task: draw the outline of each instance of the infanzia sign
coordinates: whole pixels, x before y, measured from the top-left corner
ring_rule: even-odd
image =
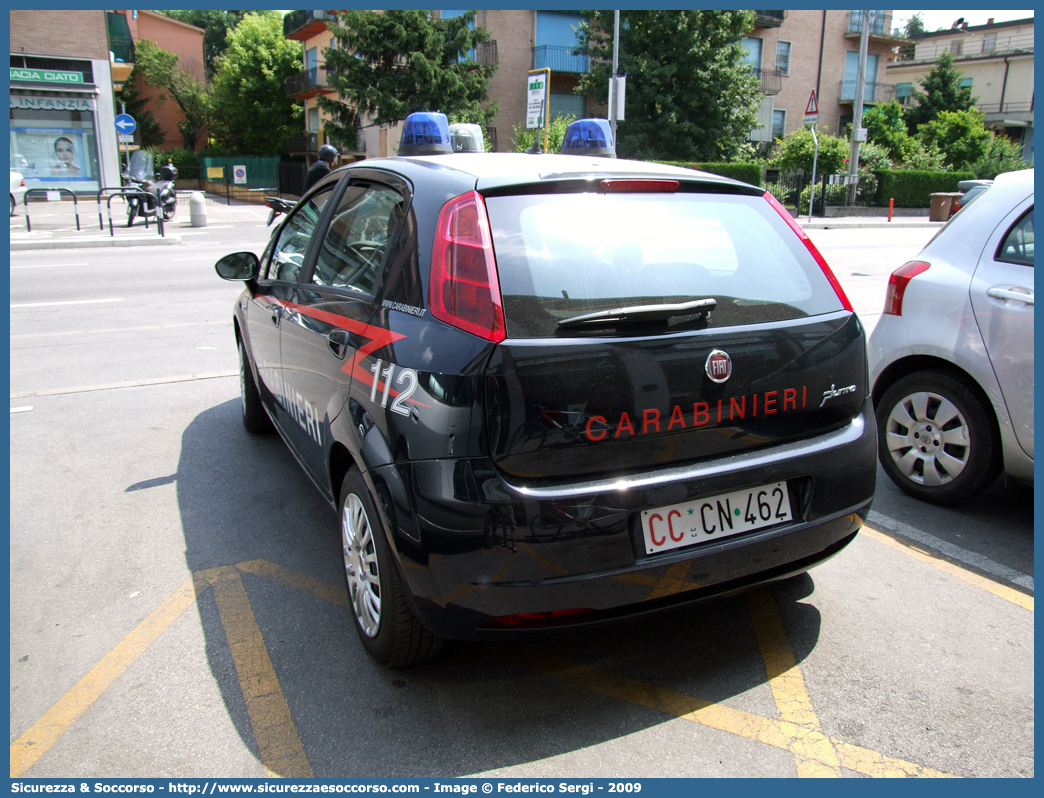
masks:
[[[10,80],[32,81],[37,82],[79,84],[83,83],[82,73],[39,69],[17,68],[11,67],[10,72]]]

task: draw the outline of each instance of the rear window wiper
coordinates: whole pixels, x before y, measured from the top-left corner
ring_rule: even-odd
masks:
[[[621,322],[665,321],[675,317],[698,314],[704,317],[716,308],[717,300],[712,297],[688,302],[671,304],[644,305],[610,309],[560,320],[557,324],[558,328],[589,326],[604,326]]]

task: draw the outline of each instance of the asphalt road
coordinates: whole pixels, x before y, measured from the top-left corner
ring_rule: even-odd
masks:
[[[240,289],[215,277],[212,264],[222,254],[265,244],[264,211],[254,219],[184,233],[178,247],[11,253],[11,386],[10,697],[12,776],[448,776],[484,773],[519,776],[1033,775],[1033,492],[1000,482],[982,496],[945,509],[916,503],[881,476],[872,527],[839,556],[809,573],[766,590],[619,627],[511,644],[450,643],[437,661],[404,671],[382,670],[362,652],[342,595],[336,519],[276,436],[252,437],[241,426],[230,308]],[[881,308],[887,273],[914,255],[934,231],[924,229],[811,231],[870,330]],[[495,547],[487,554],[496,565],[517,554]]]

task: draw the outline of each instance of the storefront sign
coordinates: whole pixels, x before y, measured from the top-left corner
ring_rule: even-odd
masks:
[[[10,107],[19,109],[55,111],[93,111],[93,100],[85,98],[55,97],[42,97],[18,95],[10,95]]]
[[[84,83],[82,73],[40,69],[16,68],[10,67],[10,81],[25,81],[70,84],[80,84]]]

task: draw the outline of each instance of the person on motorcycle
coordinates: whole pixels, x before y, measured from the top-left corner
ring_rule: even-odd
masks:
[[[338,156],[338,152],[336,148],[329,144],[325,144],[318,150],[318,160],[311,166],[306,175],[302,194],[306,193],[314,185],[326,175],[332,171],[330,164],[334,163]]]

